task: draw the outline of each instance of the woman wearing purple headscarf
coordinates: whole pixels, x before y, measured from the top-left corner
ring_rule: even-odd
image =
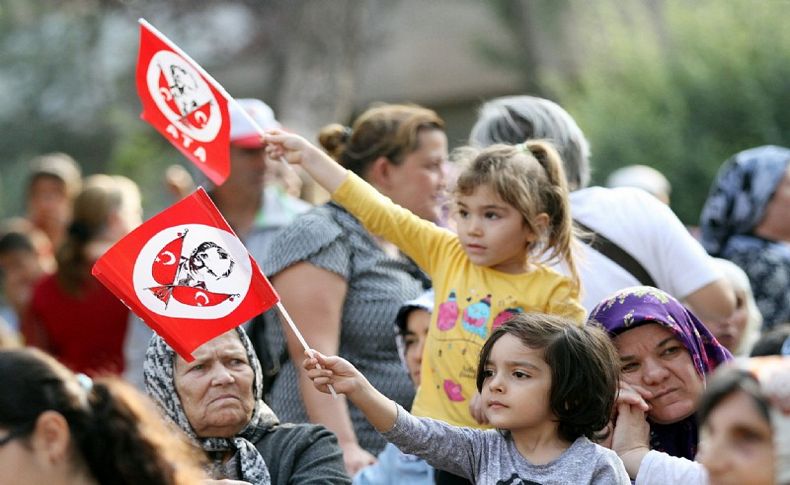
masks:
[[[695,413],[698,401],[704,390],[706,375],[723,362],[730,360],[732,356],[691,312],[670,295],[656,288],[641,286],[624,289],[598,304],[591,312],[588,323],[600,325],[609,333],[621,357],[621,389],[611,446],[623,460],[630,475],[638,484],[659,483],[705,483],[704,469],[692,461],[696,453],[698,437]]]
[[[790,322],[790,215],[790,149],[777,146],[762,146],[739,152],[723,164],[712,187],[702,212],[700,223],[703,246],[711,255],[727,259],[741,267],[750,279],[756,303],[763,316],[763,330],[767,331],[780,324]]]

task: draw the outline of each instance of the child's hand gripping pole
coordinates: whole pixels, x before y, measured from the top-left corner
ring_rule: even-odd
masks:
[[[278,301],[276,305],[277,311],[281,318],[285,320],[305,350],[311,350],[301,333],[296,326],[288,313],[284,307],[281,302]],[[329,384],[328,387],[333,398],[337,399],[337,394],[335,390],[331,384]],[[316,367],[320,368],[317,363]],[[287,162],[283,161],[285,162],[287,166]]]
[[[235,98],[229,97],[230,101],[234,104],[236,108],[249,123],[254,127],[258,134],[262,137],[267,133],[256,121],[243,107],[239,105]],[[293,171],[293,169],[284,157],[282,156],[277,158],[282,164],[287,169]]]

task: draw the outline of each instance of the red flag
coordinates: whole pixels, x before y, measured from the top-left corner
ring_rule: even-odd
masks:
[[[187,361],[193,360],[190,353],[202,344],[261,313],[279,301],[277,294],[203,189],[199,190],[152,218],[117,243],[96,262],[91,272],[135,313],[160,335]]]
[[[137,91],[143,106],[141,117],[148,122],[206,174],[213,183],[221,185],[230,173],[230,148],[229,141],[230,121],[228,107],[229,99],[224,89],[172,42],[146,23],[141,20],[140,43],[136,74]]]

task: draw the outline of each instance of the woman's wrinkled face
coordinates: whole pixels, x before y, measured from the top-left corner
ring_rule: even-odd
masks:
[[[706,422],[702,424],[699,451],[697,458],[708,470],[710,485],[726,484],[739,485],[769,485],[774,483],[774,474],[775,470],[773,436],[771,426],[757,407],[753,397],[741,391],[736,391],[722,400],[708,415]]]
[[[390,166],[390,182],[386,195],[398,204],[424,219],[434,222],[440,222],[442,207],[445,200],[447,152],[447,137],[443,131],[436,129],[422,129],[418,135],[418,148],[414,151],[407,154],[401,164]]]
[[[693,414],[704,388],[703,378],[697,373],[688,350],[668,329],[656,323],[649,323],[626,331],[613,339],[621,359],[621,378],[636,389],[643,389],[651,392],[651,397],[646,399],[651,408],[648,414],[652,421],[661,424],[670,424],[681,420]]]
[[[735,353],[740,345],[744,335],[748,320],[747,300],[745,291],[741,289],[736,289],[736,308],[732,315],[725,319],[719,320],[711,320],[707,319],[703,322],[717,340],[731,352]]]
[[[192,354],[195,360],[189,363],[177,356],[174,372],[175,387],[187,418],[198,437],[233,437],[251,420],[255,402],[253,391],[254,373],[239,337],[234,329],[200,346]]]

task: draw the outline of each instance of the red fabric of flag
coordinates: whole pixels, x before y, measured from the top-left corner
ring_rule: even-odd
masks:
[[[239,325],[266,310],[279,301],[277,294],[203,189],[199,190],[149,220],[113,246],[94,265],[92,273],[185,359],[191,361],[191,352],[207,341]]]
[[[203,75],[200,68],[195,65],[167,38],[141,24],[139,53],[136,71],[137,92],[144,108],[140,117],[148,122],[198,167],[215,184],[222,185],[230,173],[230,147],[229,143],[230,121],[228,107],[229,100],[223,94],[224,90],[215,85],[215,81]]]

